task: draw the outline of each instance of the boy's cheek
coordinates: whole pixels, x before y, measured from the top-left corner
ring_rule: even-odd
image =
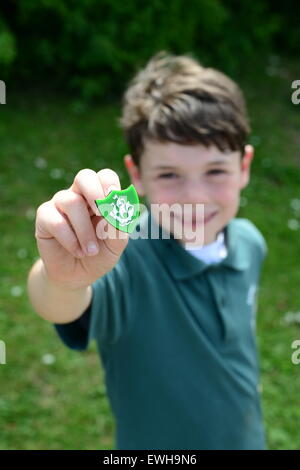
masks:
[[[225,199],[224,201],[224,205],[227,209],[228,212],[230,212],[230,216],[233,217],[236,215],[239,209],[240,205],[240,198],[239,194],[234,194],[233,196],[226,201]]]
[[[232,185],[228,185],[228,186],[218,193],[216,193],[216,195],[220,201],[229,204],[239,200],[240,196],[240,190],[233,182]]]

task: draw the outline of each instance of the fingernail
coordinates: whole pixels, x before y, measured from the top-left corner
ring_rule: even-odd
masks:
[[[87,251],[88,255],[96,255],[98,252],[99,251],[97,245],[93,242],[89,242],[87,246]]]
[[[114,190],[118,190],[118,187],[115,185],[111,185],[106,189],[105,194],[105,196],[108,196],[109,193]]]

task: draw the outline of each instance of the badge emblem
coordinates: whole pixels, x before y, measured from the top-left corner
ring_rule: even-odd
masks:
[[[107,197],[103,199],[97,199],[95,202],[101,215],[112,225],[119,230],[129,233],[132,233],[138,222],[139,214],[140,216],[139,199],[135,188],[132,183],[126,190],[112,190]]]

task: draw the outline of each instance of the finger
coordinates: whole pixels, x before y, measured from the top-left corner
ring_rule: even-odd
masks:
[[[109,187],[113,185],[117,185],[116,189],[120,189],[120,184],[118,176],[113,170],[106,169],[101,171],[97,173],[90,169],[83,169],[78,172],[70,189],[74,192],[84,197],[92,211],[95,215],[99,216],[99,210],[95,202],[96,199],[103,199],[108,195],[109,191]]]
[[[99,171],[97,174],[104,192],[105,197],[113,190],[121,190],[120,180],[119,179],[118,174],[114,171],[110,169],[106,168]]]
[[[93,256],[99,253],[99,246],[96,235],[86,203],[85,199],[81,195],[69,190],[61,191],[54,196],[53,200],[55,207],[67,217],[74,231],[82,249],[88,256]]]
[[[92,211],[93,214],[99,216],[99,212],[94,199],[101,198],[105,198],[102,187],[96,172],[90,169],[84,169],[79,171],[76,175],[73,183],[70,190],[82,196],[86,201]]]
[[[98,222],[96,226],[96,234],[99,239],[104,240],[105,240],[113,246],[115,246],[119,247],[120,245],[119,241],[122,240],[128,241],[129,234],[126,232],[119,230],[111,224],[105,219],[103,219]]]
[[[38,208],[37,212],[35,234],[36,240],[49,240],[54,239],[62,246],[73,256],[81,259],[84,255],[81,249],[79,242],[72,228],[64,216],[57,210],[52,201],[47,201]]]

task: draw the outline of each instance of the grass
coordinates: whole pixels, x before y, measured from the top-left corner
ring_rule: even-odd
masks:
[[[109,167],[118,172],[123,188],[130,184],[122,158],[127,150],[116,122],[119,111],[117,104],[89,107],[59,95],[11,93],[7,85],[7,105],[1,106],[0,125],[1,150],[0,169],[0,188],[2,205],[0,214],[1,234],[0,338],[6,342],[7,365],[0,365],[1,392],[0,397],[0,449],[113,449],[115,424],[105,392],[104,375],[94,344],[85,353],[68,350],[57,337],[52,325],[42,320],[33,312],[26,295],[26,281],[28,272],[38,255],[34,237],[35,211],[41,203],[51,198],[55,192],[68,187],[79,170],[86,167],[96,170]],[[241,85],[245,92],[252,122],[251,141],[255,147],[256,154],[252,166],[251,184],[242,192],[242,204],[238,216],[251,219],[265,236],[270,250],[262,270],[258,302],[258,342],[260,354],[263,407],[269,449],[300,449],[300,436],[298,431],[300,378],[299,367],[291,362],[291,343],[300,337],[299,324],[284,322],[285,313],[300,311],[299,231],[296,220],[300,223],[300,211],[292,208],[291,201],[300,199],[300,168],[299,149],[300,105],[296,106],[291,103],[291,81],[300,78],[300,69],[298,63],[285,59],[266,71],[262,69],[241,80]],[[53,363],[46,364],[48,355]]]

